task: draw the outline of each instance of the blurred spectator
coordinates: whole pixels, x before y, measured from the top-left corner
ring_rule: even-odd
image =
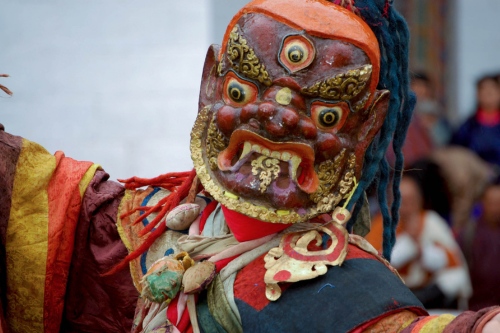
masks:
[[[494,76],[496,80],[500,85],[500,72],[498,72],[494,74],[492,74],[493,78]]]
[[[417,97],[417,102],[415,108],[415,113],[428,134],[434,147],[439,147],[447,144],[451,136],[451,129],[449,124],[443,115],[442,108],[434,96],[434,90],[432,82],[426,73],[422,72],[416,72],[412,74],[411,81],[411,88],[415,93]]]
[[[431,154],[430,159],[438,165],[442,176],[445,181],[449,196],[450,213],[449,218],[452,227],[456,234],[469,222],[474,204],[479,198],[488,182],[493,176],[493,171],[491,167],[474,153],[468,149],[458,146],[450,146],[437,149]],[[424,192],[426,199],[428,194]],[[430,182],[425,179],[425,183]]]
[[[437,213],[448,222],[450,221],[450,207],[451,197],[450,192],[446,178],[443,176],[441,166],[429,158],[424,158],[410,165],[405,173],[409,176],[413,177],[418,183],[423,199],[423,210],[431,210]]]
[[[430,80],[425,73],[412,74],[411,88],[416,95],[417,101],[406,136],[405,142],[402,151],[405,158],[405,168],[417,161],[428,157],[434,149],[447,143],[449,139],[451,131],[446,121],[441,115],[441,109],[438,102],[434,98],[432,85]],[[392,148],[392,144],[387,151],[387,158],[390,165],[394,166],[395,157]]]
[[[478,104],[475,114],[464,123],[453,136],[452,143],[466,147],[477,153],[481,158],[489,163],[500,166],[500,85],[494,76],[485,76],[480,79],[477,84],[477,98]]]
[[[427,308],[456,308],[467,300],[471,293],[471,286],[465,261],[449,227],[441,216],[434,211],[425,209],[422,185],[419,178],[418,171],[412,170],[405,173],[400,186],[402,198],[400,213],[400,223],[397,230],[397,239],[392,255],[391,263],[399,272],[408,286]],[[372,231],[367,235],[367,240],[371,242],[376,248],[380,249],[382,243],[380,238],[382,225],[380,216],[374,220]]]
[[[433,143],[427,130],[423,124],[418,114],[413,113],[410,124],[408,128],[405,140],[402,150],[404,157],[404,166],[407,167],[417,161],[428,157],[434,149]],[[391,144],[388,148],[386,155],[388,161],[391,166],[394,166],[395,160],[395,155]]]
[[[476,310],[486,307],[500,304],[500,267],[499,263],[500,257],[500,178],[487,186],[480,200],[482,211],[476,223],[471,223],[464,229],[459,238],[461,246],[468,261],[473,290],[473,294],[469,302],[469,309]]]
[[[419,160],[428,157],[433,150],[434,146],[429,134],[422,122],[418,114],[414,113],[412,117],[410,125],[409,125],[405,141],[402,151],[405,159],[404,162],[406,166],[410,165]],[[394,166],[395,157],[391,145],[387,152],[387,157],[390,164]]]

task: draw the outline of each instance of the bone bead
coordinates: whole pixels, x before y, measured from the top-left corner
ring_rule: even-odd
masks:
[[[192,204],[182,204],[176,207],[167,215],[166,220],[166,224],[168,228],[174,230],[178,231],[187,229],[198,216],[200,212],[200,206],[197,204],[190,203]]]

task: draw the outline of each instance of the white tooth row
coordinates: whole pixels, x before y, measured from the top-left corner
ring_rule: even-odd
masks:
[[[290,162],[291,166],[292,179],[296,180],[297,173],[297,169],[302,161],[302,159],[298,156],[289,152],[272,151],[257,144],[253,144],[247,141],[244,144],[243,151],[239,159],[241,159],[246,156],[251,152],[255,152],[265,156],[278,159],[285,162]]]
[[[244,144],[243,151],[240,157],[240,159],[246,156],[251,152],[255,152],[265,156],[278,159],[287,162],[294,157],[291,153],[287,152],[271,151],[269,149],[261,147],[261,146],[257,144],[253,144],[247,141]]]

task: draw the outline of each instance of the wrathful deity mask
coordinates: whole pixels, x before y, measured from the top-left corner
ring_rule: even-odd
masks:
[[[208,52],[203,73],[200,96],[200,110],[192,132],[191,153],[198,176],[207,191],[227,208],[266,222],[289,223],[302,222],[324,213],[328,213],[348,197],[361,173],[365,151],[383,123],[389,100],[389,91],[377,89],[380,61],[379,46],[370,28],[356,15],[341,7],[322,0],[258,0],[250,3],[235,16],[228,27],[221,47],[211,46]]]

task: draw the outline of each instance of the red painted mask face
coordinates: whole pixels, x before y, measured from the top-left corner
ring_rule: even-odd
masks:
[[[200,111],[192,133],[191,150],[197,173],[206,190],[227,207],[249,216],[270,222],[292,223],[304,221],[320,214],[330,212],[349,195],[360,176],[365,151],[383,122],[388,102],[388,92],[375,90],[379,64],[373,64],[373,54],[365,51],[346,38],[327,38],[316,33],[308,33],[308,29],[261,12],[252,12],[239,15],[231,24],[221,49],[213,47],[209,50],[204,70],[200,96]]]

